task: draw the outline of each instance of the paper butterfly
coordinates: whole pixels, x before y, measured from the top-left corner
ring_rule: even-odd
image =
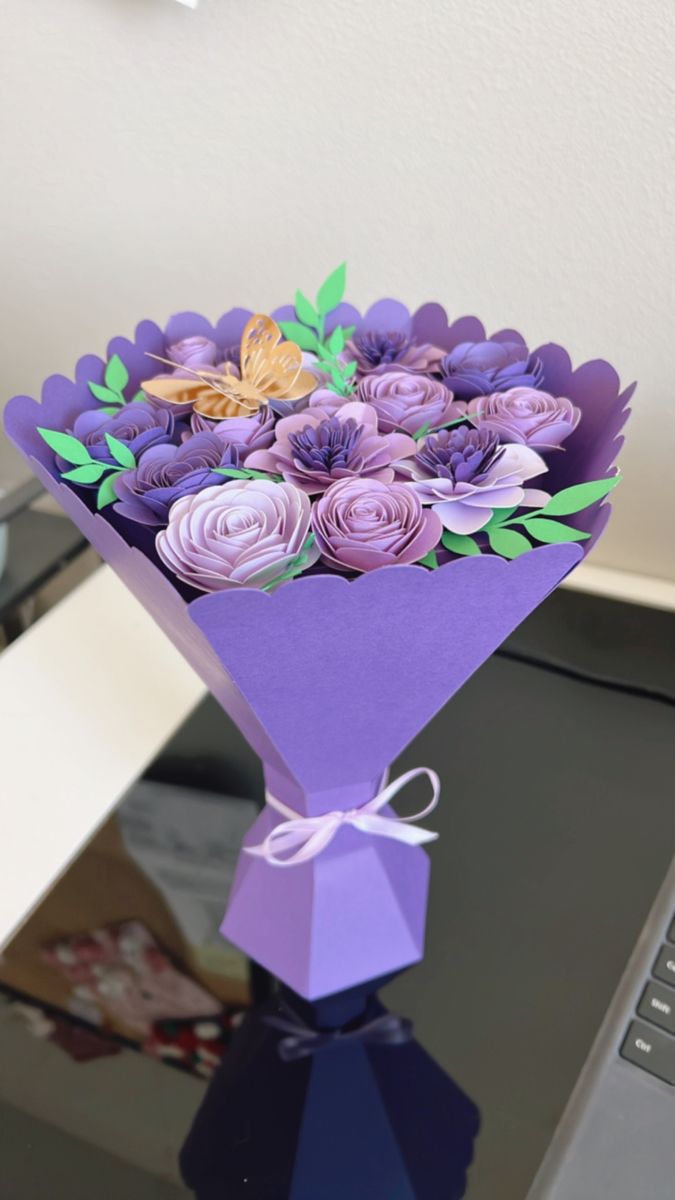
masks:
[[[283,341],[281,332],[275,321],[268,316],[257,314],[250,318],[243,332],[241,342],[241,378],[226,368],[222,373],[208,368],[181,367],[181,372],[187,372],[195,378],[186,379],[178,376],[158,377],[141,384],[142,389],[150,396],[166,404],[192,408],[212,420],[252,414],[273,399],[291,401],[300,399],[317,386],[317,376],[302,368],[302,350],[294,342]],[[174,367],[177,363],[151,355]]]

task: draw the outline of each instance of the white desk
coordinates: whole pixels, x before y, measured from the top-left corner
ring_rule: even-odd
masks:
[[[1,800],[3,821],[0,843],[0,950],[16,931],[135,780],[205,693],[203,684],[142,607],[107,567],[102,567],[0,655]]]

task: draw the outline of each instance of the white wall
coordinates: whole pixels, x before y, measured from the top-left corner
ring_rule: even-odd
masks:
[[[79,352],[103,349],[109,333],[130,331],[136,319],[192,306],[214,315],[236,302],[264,308],[287,299],[298,284],[309,291],[345,256],[350,264],[350,298],[361,304],[389,292],[413,304],[437,297],[455,314],[476,311],[493,329],[508,324],[521,328],[532,344],[549,339],[565,342],[575,360],[609,357],[625,381],[640,379],[613,523],[594,556],[594,563],[675,578],[672,529],[675,450],[675,264],[675,15],[672,0],[300,0],[203,0],[195,13],[169,0],[2,0],[0,15],[3,66],[0,225],[3,246],[2,391],[33,391],[51,370],[68,372]]]

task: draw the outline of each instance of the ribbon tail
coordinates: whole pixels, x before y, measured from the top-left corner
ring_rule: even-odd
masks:
[[[367,814],[353,819],[352,824],[363,832],[386,837],[410,845],[421,845],[438,839],[438,833],[426,830],[414,825],[406,824],[399,819],[394,819],[374,814]]]

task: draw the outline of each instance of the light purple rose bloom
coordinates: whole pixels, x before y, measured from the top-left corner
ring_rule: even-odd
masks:
[[[466,405],[454,403],[452,394],[443,383],[424,375],[392,370],[384,374],[371,374],[361,378],[356,395],[357,399],[369,404],[377,411],[380,431],[387,432],[402,430],[412,435],[425,426],[433,429],[463,415]]]
[[[284,418],[275,427],[276,440],[269,449],[252,453],[247,460],[248,467],[273,473],[281,473],[285,479],[310,494],[322,492],[335,481],[356,476],[367,476],[387,482],[394,479],[394,466],[401,458],[415,454],[416,444],[411,437],[401,433],[379,434],[377,412],[370,406],[355,401],[341,406],[332,417],[320,408],[311,408],[302,413]]]
[[[213,433],[198,433],[180,445],[161,445],[152,447],[143,454],[136,468],[123,473],[117,478],[114,484],[118,500],[113,509],[121,515],[144,525],[164,525],[167,521],[171,505],[181,497],[224,482],[224,477],[214,474],[215,467],[228,466],[238,468],[240,464],[237,447],[225,444]]]
[[[444,383],[454,394],[456,400],[470,400],[476,397],[521,386],[538,388],[543,380],[543,365],[539,359],[530,354],[524,342],[487,340],[482,342],[466,342],[458,345],[442,359],[439,369]]]
[[[394,369],[404,369],[415,372],[427,372],[437,369],[444,351],[427,343],[418,343],[407,333],[401,330],[383,331],[367,329],[355,335],[347,342],[346,355],[348,361],[356,361],[358,366],[357,376]]]
[[[220,353],[216,344],[211,340],[203,336],[194,336],[184,338],[168,347],[166,356],[174,362],[179,367],[213,367]]]
[[[475,426],[497,433],[501,442],[529,445],[543,451],[560,448],[562,442],[573,432],[580,420],[581,412],[568,398],[555,397],[546,392],[527,387],[516,387],[505,392],[479,397],[471,401],[468,407],[467,416]]]
[[[442,430],[428,437],[414,460],[400,467],[411,474],[413,488],[424,505],[432,505],[446,529],[458,534],[472,534],[484,528],[496,508],[544,505],[550,497],[547,492],[523,487],[525,481],[546,471],[546,463],[535,451],[526,446],[514,444],[500,446],[496,434],[461,426],[452,430]]]
[[[79,414],[69,432],[84,443],[93,459],[101,463],[115,464],[115,460],[110,452],[105,437],[106,432],[129,447],[137,461],[143,453],[151,447],[176,440],[182,429],[176,423],[174,414],[167,409],[151,403],[137,401],[127,404],[111,415],[99,409],[85,411]]]
[[[308,497],[290,484],[257,479],[243,481],[235,480],[178,500],[170,510],[168,527],[157,534],[156,547],[161,560],[183,582],[206,593],[240,586],[263,587],[272,583],[291,568],[303,548],[309,532],[311,504]],[[318,557],[318,548],[314,545],[306,551],[308,565]]]
[[[255,414],[248,416],[231,417],[218,421],[212,421],[198,412],[193,412],[190,419],[192,434],[209,433],[218,437],[223,444],[237,446],[240,460],[243,464],[251,451],[268,448],[274,440],[275,417],[269,406],[262,406]]]
[[[406,483],[384,483],[378,480],[361,478],[335,483],[315,502],[312,511],[312,525],[323,559],[338,570],[363,572],[390,565],[412,563],[422,558],[438,544],[442,533],[442,523],[433,511],[424,509],[411,486]]]
[[[321,408],[326,415],[331,416],[335,415],[338,409],[342,407],[346,404],[354,401],[354,395],[344,396],[340,395],[328,387],[320,386],[309,396],[309,408]]]

